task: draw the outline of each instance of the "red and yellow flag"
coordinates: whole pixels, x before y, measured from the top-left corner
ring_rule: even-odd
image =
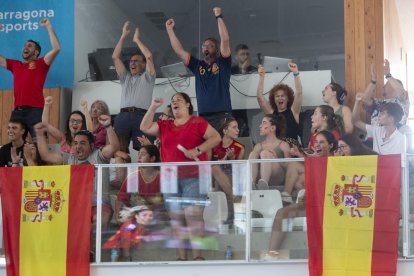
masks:
[[[333,276],[352,275],[363,276],[367,275],[384,276],[396,275],[398,251],[398,230],[400,211],[400,195],[401,161],[400,155],[373,155],[369,156],[332,157],[324,158],[305,158],[306,205],[309,255],[309,276]]]
[[[76,166],[54,166],[32,167],[0,168],[0,180],[2,196],[3,229],[6,264],[7,275],[74,275],[78,276],[89,275],[90,228],[91,222],[91,204],[93,185],[94,165],[78,165]]]

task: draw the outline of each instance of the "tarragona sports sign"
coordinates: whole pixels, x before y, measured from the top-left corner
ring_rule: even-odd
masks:
[[[37,10],[15,11],[10,11],[0,12],[0,22],[9,22],[1,24],[4,26],[0,27],[0,32],[10,33],[14,31],[18,32],[19,31],[30,31],[39,29],[40,26],[39,23],[42,18],[52,18],[56,15],[53,9],[49,9],[47,10]]]

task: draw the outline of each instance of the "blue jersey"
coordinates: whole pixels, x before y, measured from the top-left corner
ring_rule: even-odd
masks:
[[[231,112],[232,110],[229,87],[230,83],[231,69],[231,56],[225,58],[221,56],[210,65],[203,60],[199,60],[192,56],[191,55],[187,66],[192,71],[195,76],[196,95],[199,114],[214,112]]]

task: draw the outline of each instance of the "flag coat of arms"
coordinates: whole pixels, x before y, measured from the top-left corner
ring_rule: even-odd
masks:
[[[309,264],[309,276],[339,276],[352,275],[363,276],[367,275],[378,276],[387,276],[396,275],[398,251],[398,231],[400,210],[401,155],[373,155],[367,156],[305,158],[306,207],[308,232]]]
[[[78,276],[89,275],[90,228],[91,222],[91,205],[93,185],[94,165],[78,165],[76,166],[54,166],[32,167],[0,168],[0,180],[3,221],[3,230],[7,275],[59,275]]]

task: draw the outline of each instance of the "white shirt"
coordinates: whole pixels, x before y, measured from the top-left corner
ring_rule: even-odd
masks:
[[[385,128],[382,126],[375,126],[367,124],[366,125],[367,136],[373,138],[373,150],[380,154],[406,154],[406,139],[405,135],[400,132],[396,128],[395,130],[388,139],[385,139]]]

